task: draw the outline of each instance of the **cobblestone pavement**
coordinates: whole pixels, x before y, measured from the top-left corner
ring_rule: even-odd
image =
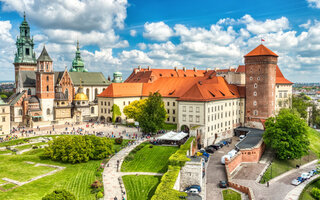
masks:
[[[227,180],[226,174],[225,171],[225,166],[221,164],[221,157],[234,148],[235,144],[238,143],[237,138],[233,138],[233,142],[229,146],[225,146],[212,154],[211,153],[209,161],[206,171],[206,181],[207,179],[206,188],[206,199],[209,200],[222,200],[222,190],[218,185],[220,180]]]
[[[121,177],[122,173],[120,172],[121,164],[126,155],[127,155],[137,146],[143,142],[144,141],[140,141],[133,145],[127,147],[123,149],[116,154],[110,159],[103,172],[103,179],[105,195],[104,198],[106,200],[113,200],[116,196],[119,200],[122,199],[123,193],[123,191],[125,191]],[[126,197],[125,195],[125,199],[127,199]]]
[[[291,170],[284,174],[270,181],[269,182],[269,186],[268,188],[266,184],[261,184],[256,182],[253,180],[245,180],[233,179],[233,183],[234,182],[242,185],[251,187],[253,190],[255,197],[256,200],[281,200],[286,198],[287,194],[293,190],[299,190],[299,188],[295,186],[291,185],[291,181],[301,175],[301,173],[310,171],[311,169],[315,169],[317,165],[317,162],[312,162],[310,163],[300,167],[299,169],[295,169]],[[294,200],[296,198],[289,198],[288,196],[288,200],[290,199]],[[305,182],[309,182],[311,180],[309,180]]]
[[[256,180],[259,175],[265,167],[266,165],[267,164],[259,163],[243,163],[236,169],[237,171],[232,174],[232,179],[253,180]]]

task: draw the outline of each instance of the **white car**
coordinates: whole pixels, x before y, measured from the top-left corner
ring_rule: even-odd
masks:
[[[292,180],[291,184],[297,186],[301,184],[301,181],[300,181],[296,179]]]
[[[305,172],[301,174],[301,178],[305,179],[309,179],[311,177],[308,172]]]
[[[199,194],[199,193],[198,189],[194,188],[191,188],[185,191],[186,193]]]
[[[244,139],[245,137],[245,135],[240,135],[239,137],[240,141]]]

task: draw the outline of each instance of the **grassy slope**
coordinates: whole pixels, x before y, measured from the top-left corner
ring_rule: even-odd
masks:
[[[234,191],[230,189],[227,189],[222,191],[223,195],[223,199],[226,200],[241,200],[241,194]]]
[[[127,200],[146,200],[151,199],[157,187],[160,182],[161,177],[159,176],[146,176],[142,175],[138,176],[134,175],[125,175],[127,176],[123,176],[123,179],[127,194]]]
[[[299,200],[314,200],[316,199],[312,197],[311,192],[312,188],[315,187],[320,188],[320,180],[318,180],[307,186],[301,195],[300,194]]]
[[[149,148],[151,144],[142,144],[140,145],[145,145],[143,148],[134,154],[130,153],[130,155],[134,155],[134,159],[130,161],[124,161],[121,168],[121,171],[126,172],[158,172],[163,173],[167,171],[169,157],[178,150],[178,147],[153,146],[153,148]]]
[[[307,155],[299,159],[283,161],[284,160],[279,160],[275,158],[273,162],[272,163],[272,178],[271,175],[271,167],[268,168],[263,177],[261,180],[261,183],[264,183],[269,180],[296,167],[296,165],[302,165],[317,158],[319,156],[317,156],[320,152],[320,133],[313,129],[309,128],[308,135],[308,136],[310,143],[310,148],[311,152]]]

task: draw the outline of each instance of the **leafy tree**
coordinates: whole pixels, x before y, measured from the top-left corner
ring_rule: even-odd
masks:
[[[305,121],[301,119],[299,115],[296,111],[288,109],[281,109],[279,113],[276,117],[271,117],[265,121],[266,128],[265,132],[263,136],[264,142],[269,146],[275,151],[277,157],[282,160],[292,159],[296,159],[301,157],[307,154],[309,146],[309,141],[307,135],[308,127]]]
[[[124,107],[123,111],[126,116],[130,119],[134,119],[135,121],[139,121],[140,118],[142,114],[142,110],[143,108],[146,104],[147,99],[143,99],[141,100],[136,100],[132,102],[127,106]]]
[[[59,190],[56,190],[42,198],[42,200],[76,200],[75,196],[71,193],[63,189]]]
[[[113,104],[112,109],[112,122],[115,123],[117,117],[120,116],[121,116],[121,112],[119,106],[115,104]]]
[[[306,96],[307,95],[302,94],[301,96],[301,94],[298,96],[293,96],[292,101],[292,108],[297,110],[301,117],[305,119],[307,119],[307,109],[310,105],[310,104],[307,99]]]
[[[140,118],[139,116],[139,124],[142,129],[143,132],[148,133],[155,133],[159,130],[163,128],[165,120],[167,116],[165,106],[164,108],[164,103],[161,96],[158,92],[154,93],[154,94],[150,93],[150,94],[146,101],[145,106],[142,107],[142,114]]]
[[[0,97],[3,99],[7,99],[8,98],[7,95],[3,94],[1,94]]]

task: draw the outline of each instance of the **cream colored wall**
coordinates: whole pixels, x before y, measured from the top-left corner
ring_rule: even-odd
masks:
[[[291,107],[292,99],[292,85],[278,84],[276,84],[276,88],[275,105],[276,114],[278,113],[281,108],[289,108]]]
[[[205,125],[204,113],[205,107],[205,102],[195,102],[183,101],[179,101],[178,104],[178,129],[180,129],[182,125],[185,125],[189,127],[190,128],[194,126],[203,125]]]
[[[244,85],[245,85],[245,73],[244,73],[228,72],[225,76],[224,74],[225,79],[229,84]]]
[[[95,89],[97,89],[98,95],[102,92],[103,92],[103,89],[105,89],[109,86],[83,86],[83,91],[87,96],[87,89],[89,89],[89,93],[88,98],[89,96],[89,101],[91,102],[95,100]],[[75,93],[77,93],[78,89],[78,87],[75,87]]]
[[[10,128],[11,130],[10,123],[10,106],[8,105],[1,105],[0,108],[0,134],[3,135],[10,134]]]
[[[178,101],[177,103],[176,98],[165,98],[165,96],[162,100],[164,101],[164,104],[167,112],[168,118],[166,119],[166,123],[168,123],[177,124],[178,122]]]

